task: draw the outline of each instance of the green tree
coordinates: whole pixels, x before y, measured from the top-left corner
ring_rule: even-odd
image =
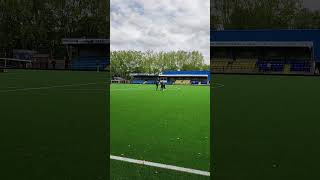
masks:
[[[45,49],[55,55],[55,50],[61,47],[61,39],[73,37],[76,38],[82,37],[103,38],[109,38],[109,0],[104,1],[98,0],[25,0],[0,0],[0,47],[9,49],[18,48],[40,50]]]
[[[319,15],[308,10],[303,10],[302,1],[300,0],[213,0],[211,10],[212,8],[211,15],[212,21],[211,26],[216,29],[220,24],[226,29],[278,29],[305,28],[314,27],[314,21],[310,23],[311,19],[318,19],[311,16],[317,16]]]
[[[136,51],[111,51],[111,70],[112,76],[118,76],[129,79],[130,77],[130,73],[147,73],[151,74],[154,73],[156,74],[166,70],[208,70],[210,66],[204,63],[204,58],[200,52],[196,51],[189,52],[183,51],[159,52],[148,51],[144,52]]]

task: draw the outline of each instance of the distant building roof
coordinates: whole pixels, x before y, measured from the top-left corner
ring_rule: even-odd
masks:
[[[312,42],[320,40],[320,29],[293,29],[289,30],[283,29],[278,30],[272,29],[269,30],[267,29],[263,30],[225,30],[219,31],[215,30],[211,31],[210,41],[212,42],[221,41],[312,41]]]
[[[275,42],[269,41],[218,41],[214,42],[211,42],[211,46],[218,47],[309,47],[309,48],[313,47],[313,42],[311,41],[279,41]]]

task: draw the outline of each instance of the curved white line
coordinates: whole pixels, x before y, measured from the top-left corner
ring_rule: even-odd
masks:
[[[211,87],[212,89],[221,88],[225,86],[224,84],[219,83],[213,83],[214,86],[216,84],[218,86],[216,87]]]

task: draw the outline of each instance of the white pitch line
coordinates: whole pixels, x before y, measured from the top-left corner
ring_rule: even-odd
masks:
[[[123,91],[136,90],[136,89],[139,90],[147,90],[150,88],[127,88],[125,89],[111,89],[111,91]]]
[[[221,88],[225,86],[225,85],[218,83],[213,83],[213,85],[216,84],[218,86],[216,87],[211,87],[212,89]]]
[[[141,87],[141,86],[143,86],[142,84],[140,87],[139,87],[133,88],[127,88],[115,89],[111,89],[111,91],[126,91],[137,90],[141,91],[139,90],[152,90],[151,88],[147,87]],[[175,88],[170,87],[167,89],[164,90],[166,91],[170,90],[171,92],[172,90],[176,91],[180,91],[181,89],[182,88],[173,87]],[[160,91],[160,89],[157,90]]]
[[[166,169],[182,172],[183,172],[200,175],[205,176],[210,176],[210,172],[199,170],[187,168],[170,165],[163,164],[159,163],[157,163],[141,160],[134,159],[122,157],[118,156],[110,155],[110,159],[127,162],[137,164],[148,166],[156,167]]]
[[[83,84],[74,84],[60,85],[50,86],[40,87],[28,88],[14,89],[4,90],[0,90],[0,92],[10,92],[23,91],[36,90],[49,89],[56,88],[67,87],[82,86],[97,84],[99,83],[85,83]]]

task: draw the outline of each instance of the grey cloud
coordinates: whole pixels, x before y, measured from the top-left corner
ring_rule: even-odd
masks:
[[[111,9],[111,50],[139,50],[144,51],[149,50],[160,51],[183,50],[198,50],[205,56],[207,64],[209,63],[210,47],[209,39],[210,33],[209,26],[210,20],[209,13],[209,6],[210,4],[208,0],[153,0],[111,0],[111,7],[115,8],[116,10]]]

